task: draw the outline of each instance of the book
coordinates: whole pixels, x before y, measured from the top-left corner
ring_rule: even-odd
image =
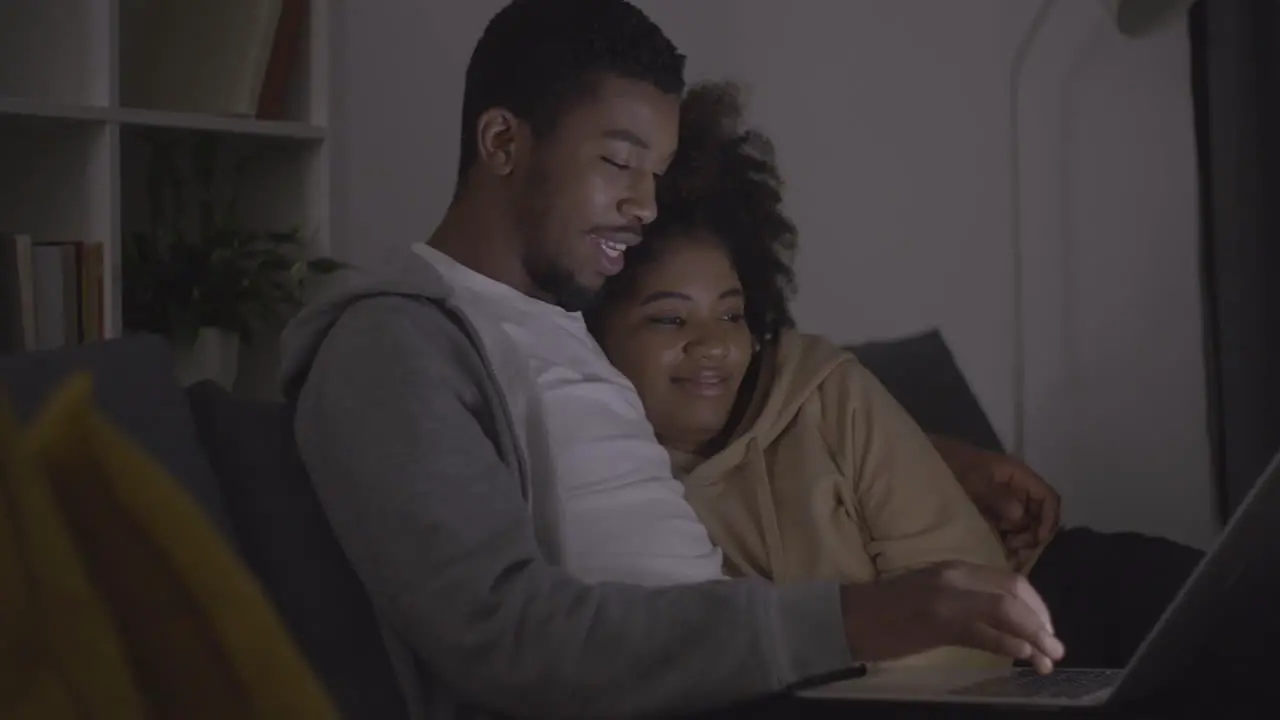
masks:
[[[30,352],[106,340],[104,309],[105,302],[104,249],[101,244],[77,242],[40,242],[28,234],[0,232],[0,352]]]
[[[80,284],[76,245],[64,243],[37,243],[32,247],[32,259],[35,302],[36,350],[48,350],[78,344],[80,340],[80,317],[79,306]]]
[[[258,101],[257,114],[259,118],[277,120],[285,116],[287,99],[298,57],[303,45],[303,34],[309,10],[309,0],[281,0],[282,4],[269,59],[265,70]]]
[[[255,117],[282,10],[282,0],[124,0],[120,10],[122,29],[121,54],[121,102],[128,107],[247,117]]]
[[[96,243],[77,243],[77,259],[79,271],[80,293],[80,343],[94,343],[106,340],[105,307],[105,281],[104,246]]]
[[[0,232],[0,352],[18,352],[35,350],[37,346],[36,329],[36,300],[32,257],[33,243],[30,235],[20,233]]]

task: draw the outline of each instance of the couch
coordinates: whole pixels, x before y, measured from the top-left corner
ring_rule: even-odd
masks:
[[[95,345],[0,357],[0,384],[21,421],[27,421],[54,387],[71,372],[86,371],[94,378],[95,395],[102,411],[157,459],[186,489],[253,572],[345,718],[398,718],[406,715],[369,601],[331,531],[294,449],[289,413],[283,404],[237,398],[210,381],[182,387],[174,374],[174,358],[167,344],[157,336],[139,335]],[[854,347],[856,353],[928,432],[943,433],[996,450],[1001,444],[939,333],[929,332],[916,336]]]

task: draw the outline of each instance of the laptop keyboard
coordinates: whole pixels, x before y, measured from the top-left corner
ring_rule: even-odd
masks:
[[[1017,669],[1011,676],[988,679],[951,691],[949,695],[968,697],[1012,698],[1079,699],[1111,686],[1118,680],[1121,673],[1117,670],[1064,670],[1045,675],[1038,674],[1033,668]]]

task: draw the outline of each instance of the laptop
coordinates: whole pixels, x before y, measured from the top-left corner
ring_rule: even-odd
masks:
[[[1233,653],[1236,644],[1258,635],[1258,610],[1280,606],[1280,573],[1275,558],[1280,557],[1280,453],[1275,456],[1210,549],[1123,670],[1060,669],[1042,677],[1030,668],[987,669],[930,667],[873,669],[858,677],[806,688],[795,693],[797,697],[820,700],[966,704],[1052,708],[1091,707],[1124,703],[1150,697],[1177,684],[1202,662],[1222,674],[1220,660],[1247,653]],[[1225,637],[1234,647],[1226,647]]]

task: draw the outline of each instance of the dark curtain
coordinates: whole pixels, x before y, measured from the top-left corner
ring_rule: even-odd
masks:
[[[1194,93],[1202,194],[1202,271],[1211,437],[1220,508],[1225,520],[1233,511],[1280,447],[1280,0],[1200,0],[1192,10],[1190,21]]]

